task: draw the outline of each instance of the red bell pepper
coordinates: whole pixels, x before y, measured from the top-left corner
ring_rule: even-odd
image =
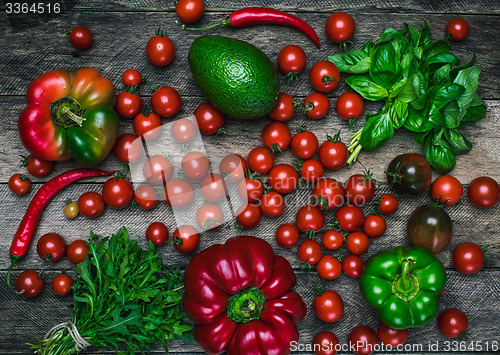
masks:
[[[306,315],[306,306],[299,295],[290,289],[296,285],[296,279],[288,260],[276,255],[269,243],[262,239],[248,236],[230,238],[225,244],[212,245],[192,258],[187,267],[184,278],[185,290],[183,298],[183,307],[189,318],[195,323],[194,332],[195,341],[209,354],[219,354],[226,350],[229,355],[236,354],[290,354],[290,342],[298,340],[299,334],[295,323],[301,320]]]

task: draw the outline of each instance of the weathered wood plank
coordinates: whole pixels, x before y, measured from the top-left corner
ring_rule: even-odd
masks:
[[[61,297],[55,296],[50,288],[46,288],[39,297],[29,300],[17,296],[5,289],[6,273],[0,272],[0,354],[28,354],[26,343],[35,341],[34,337],[42,337],[52,326],[70,319],[68,311],[72,306],[72,296]],[[469,316],[469,328],[471,335],[464,344],[474,347],[475,341],[480,341],[485,351],[485,341],[499,341],[500,329],[494,325],[500,315],[500,287],[498,281],[500,270],[485,270],[476,275],[467,276],[454,271],[448,271],[448,279],[445,292],[441,299],[440,312],[453,306],[462,310]],[[319,281],[318,277],[310,272],[298,271],[296,290],[303,298],[308,308],[307,316],[298,324],[300,336],[300,344],[309,344],[316,333],[322,330],[330,330],[336,334],[341,344],[347,344],[347,337],[351,329],[358,325],[368,325],[375,329],[379,325],[375,311],[366,304],[357,288],[359,282],[344,275],[335,280],[329,282],[325,285],[340,294],[344,300],[345,313],[339,321],[329,324],[318,321],[312,310],[313,288]],[[444,351],[446,338],[439,332],[435,321],[431,321],[427,326],[410,330],[408,346],[419,346],[423,348],[408,348],[406,353],[429,353],[429,344],[440,343],[437,350]],[[169,350],[178,353],[191,353],[200,352],[201,348],[197,344],[178,341],[169,341]],[[56,273],[48,270],[43,277],[48,285]],[[91,349],[87,354],[108,354],[97,349]],[[153,353],[163,353],[162,348],[155,345]],[[19,320],[15,327],[11,327],[13,318]],[[296,354],[310,354],[310,352],[301,351]]]
[[[175,13],[93,12],[63,13],[44,23],[20,27],[15,24],[7,25],[4,12],[0,12],[0,33],[4,40],[0,46],[0,72],[2,76],[0,95],[23,95],[28,84],[36,77],[57,67],[69,68],[93,66],[117,84],[124,70],[132,67],[141,71],[145,78],[154,83],[174,86],[182,96],[189,95],[202,96],[189,71],[187,55],[191,42],[202,33],[183,31],[178,26]],[[260,48],[275,62],[280,49],[287,44],[299,44],[308,54],[308,70],[312,64],[340,51],[338,46],[328,41],[323,27],[328,13],[305,13],[300,16],[310,23],[317,31],[323,46],[321,50],[317,50],[312,42],[300,32],[285,27],[268,25],[234,30],[227,28],[218,28],[203,33],[235,37],[252,43]],[[483,66],[478,94],[485,99],[500,99],[498,95],[500,65],[494,48],[500,48],[500,39],[496,34],[497,17],[488,15],[469,15],[468,20],[472,29],[468,39],[453,46],[453,52],[463,61],[469,61],[473,53],[477,53],[477,65]],[[380,13],[354,13],[354,18],[358,25],[354,39],[354,48],[360,48],[364,42],[371,39],[377,40],[388,26],[403,28],[405,21],[420,28],[423,23],[422,14],[384,14],[382,22]],[[159,25],[164,28],[176,46],[176,59],[165,68],[154,67],[147,59],[145,53],[146,43]],[[63,33],[65,29],[77,24],[87,25],[94,34],[94,43],[89,49],[80,52],[74,51]],[[451,16],[431,14],[424,17],[431,28],[434,39],[445,39],[444,29]],[[306,72],[301,81],[282,87],[293,96],[304,95],[313,91]],[[222,20],[225,14],[209,12],[198,25],[202,26]],[[340,87],[330,95],[335,97],[344,90]]]

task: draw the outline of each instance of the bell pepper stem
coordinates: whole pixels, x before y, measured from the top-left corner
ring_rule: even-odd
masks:
[[[397,276],[394,280],[392,284],[392,290],[394,295],[407,302],[414,298],[420,291],[419,282],[417,277],[411,273],[411,267],[415,262],[410,258],[403,260],[401,266],[401,274]]]
[[[84,110],[78,101],[71,97],[67,96],[59,99],[51,103],[51,112],[54,123],[60,126],[65,128],[78,125],[78,126],[82,126],[83,122],[86,118],[82,117]]]
[[[410,277],[410,269],[412,265],[412,263],[411,259],[409,260],[407,259],[402,261],[402,270],[401,274],[400,285],[402,289],[407,290],[411,288],[412,286],[409,279]]]
[[[242,322],[244,323],[252,320],[259,319],[262,308],[265,301],[265,297],[262,294],[259,288],[255,287],[248,289],[244,290],[237,294],[231,297],[229,300],[227,315],[229,318],[237,322]]]

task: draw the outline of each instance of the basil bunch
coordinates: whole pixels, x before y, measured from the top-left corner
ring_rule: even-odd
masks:
[[[421,31],[410,25],[399,31],[389,28],[383,34],[376,45],[370,40],[364,44],[362,50],[354,50],[327,57],[338,67],[341,72],[355,74],[346,79],[346,84],[367,100],[375,101],[384,100],[385,102],[377,114],[368,114],[366,123],[362,129],[352,136],[349,148],[351,155],[348,162],[352,165],[362,148],[371,150],[387,142],[398,128],[403,127],[413,132],[415,142],[424,145],[425,155],[430,164],[440,173],[445,173],[453,169],[456,161],[455,155],[467,153],[472,145],[460,132],[466,121],[474,121],[485,115],[486,107],[481,98],[477,95],[478,79],[481,68],[474,65],[476,58],[474,54],[471,61],[461,66],[458,58],[450,52],[451,44],[443,40],[432,42],[428,25],[425,21]]]

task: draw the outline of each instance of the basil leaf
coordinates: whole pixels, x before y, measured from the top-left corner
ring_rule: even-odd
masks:
[[[387,90],[381,86],[373,82],[368,76],[364,75],[359,75],[355,76],[350,76],[345,80],[346,84],[357,92],[367,100],[376,101],[384,99],[388,96]]]
[[[460,116],[462,111],[464,111],[461,106],[458,102],[457,100],[454,100],[450,102],[445,106],[443,111],[444,125],[447,128],[455,128],[459,126],[461,120]]]
[[[371,60],[369,56],[365,51],[359,50],[354,50],[331,56],[329,56],[326,58],[337,66],[340,72],[355,74],[363,74],[368,72],[370,65]],[[357,65],[364,60],[364,64],[361,66],[357,66]],[[356,66],[356,70],[352,71],[352,68]]]
[[[429,135],[425,138],[424,146],[424,150],[425,156],[431,166],[442,175],[452,170],[456,163],[456,159],[452,148],[448,142],[442,138],[442,130],[439,132],[435,132]]]
[[[459,98],[464,93],[466,89],[461,85],[454,83],[445,83],[433,88],[433,96],[432,100],[435,106],[440,109],[450,102]]]
[[[389,112],[384,112],[386,113],[373,115],[367,118],[367,122],[363,128],[360,139],[360,143],[362,147],[368,150],[372,150],[379,146],[384,144],[393,136],[394,132],[394,128],[392,125],[390,117]]]
[[[458,66],[452,69],[450,73],[450,77],[454,80],[456,77],[459,71],[473,66],[474,65],[476,61],[476,56],[474,52],[472,59],[467,63],[460,66]]]
[[[389,113],[392,125],[393,125],[394,129],[397,129],[401,127],[405,122],[408,116],[408,103],[395,100],[397,101],[394,101],[390,108],[390,112]]]
[[[475,106],[470,106],[468,109],[461,122],[474,121],[483,117],[486,113],[486,107],[483,103],[483,105]]]
[[[442,126],[444,123],[444,118],[440,111],[439,110],[432,102],[428,101],[427,108],[427,115],[429,122],[432,126],[437,127]]]
[[[415,57],[420,61],[422,59],[423,53],[423,48],[421,47],[415,47],[414,49],[413,47],[413,52]]]
[[[430,30],[428,26],[427,22],[424,21],[424,24],[421,31],[419,41],[418,46],[422,46],[425,47],[429,45],[431,37]]]
[[[457,100],[458,102],[464,110],[459,113],[460,120],[465,114],[467,110],[471,104],[476,94],[477,89],[478,85],[478,79],[481,69],[480,67],[474,66],[459,71],[454,81],[456,83],[461,85],[465,87],[465,90],[461,96]]]
[[[473,99],[470,105],[471,107],[476,106],[483,106],[485,105],[483,100],[477,94],[475,95],[474,95]]]
[[[427,97],[427,82],[425,78],[421,72],[417,71],[412,77],[412,81],[413,89],[416,94],[416,98],[409,104],[416,110],[420,110],[424,108]]]
[[[464,154],[470,151],[472,144],[456,129],[449,129],[447,127],[444,131],[444,135],[446,139],[451,146],[455,155]]]
[[[451,68],[450,64],[445,64],[445,65],[435,71],[433,75],[432,82],[435,85],[443,84],[443,83],[451,81],[450,80],[450,74]]]
[[[408,40],[404,37],[404,33],[402,33],[391,28],[387,28],[386,30],[380,38],[378,43],[391,43],[393,46],[397,56],[400,56],[402,53],[406,53],[409,44]]]
[[[459,60],[456,56],[451,53],[447,52],[448,53],[438,53],[430,57],[426,60],[425,65],[428,67],[433,64],[446,63],[448,63],[458,65],[460,61]]]
[[[424,52],[424,60],[426,61],[436,55],[444,53],[448,53],[451,47],[451,44],[447,41],[442,40],[438,40],[430,45]]]
[[[372,80],[379,85],[388,89],[392,87],[395,82],[400,78],[401,64],[396,58],[396,52],[393,45],[390,43],[382,43],[377,45],[371,63],[369,73]]]
[[[374,47],[374,44],[372,40],[368,40],[370,41],[365,42],[362,48],[362,50],[371,56],[373,47]]]
[[[403,102],[408,102],[406,103],[413,101],[417,97],[417,93],[415,90],[414,82],[413,81],[415,76],[417,76],[417,80],[419,80],[417,75],[415,73],[412,77],[405,81],[404,85],[401,88],[397,94],[396,97],[397,100]]]
[[[424,142],[426,137],[429,133],[431,131],[427,131],[423,132],[413,132],[413,136],[415,141],[417,144],[424,145]]]
[[[417,28],[410,24],[405,23],[407,27],[408,31],[410,35],[410,40],[413,47],[418,47],[419,43],[420,33]]]

